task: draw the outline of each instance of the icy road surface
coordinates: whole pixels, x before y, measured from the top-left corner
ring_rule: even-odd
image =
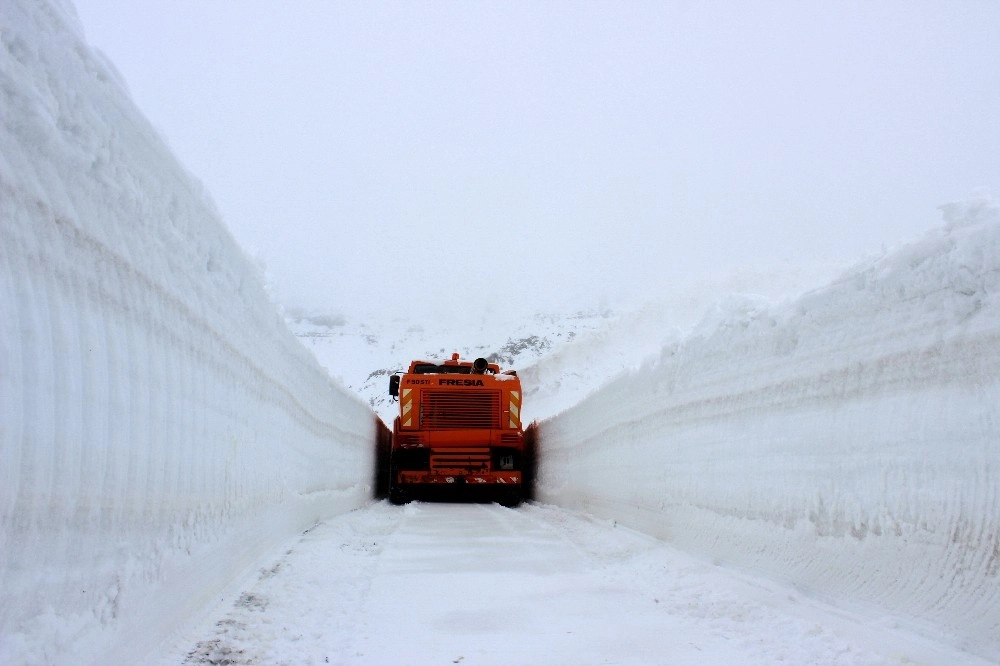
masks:
[[[401,508],[383,502],[317,525],[292,544],[278,561],[267,562],[187,644],[166,655],[165,663],[212,664],[727,664],[986,664],[898,627],[891,619],[822,604],[790,588],[701,562],[643,534],[559,508],[535,504],[511,510],[497,505],[416,503]]]

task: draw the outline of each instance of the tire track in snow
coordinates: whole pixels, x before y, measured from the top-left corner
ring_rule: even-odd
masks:
[[[350,657],[354,636],[365,619],[360,609],[376,574],[386,539],[398,526],[403,514],[385,505],[375,505],[365,510],[355,511],[310,528],[274,564],[261,569],[258,579],[234,601],[231,610],[214,624],[213,636],[199,641],[183,660],[183,664],[272,664],[345,663]],[[164,663],[178,663],[168,658]]]

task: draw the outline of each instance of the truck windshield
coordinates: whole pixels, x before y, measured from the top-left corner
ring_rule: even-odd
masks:
[[[472,369],[471,366],[449,366],[430,364],[417,364],[414,369],[414,374],[471,374]]]

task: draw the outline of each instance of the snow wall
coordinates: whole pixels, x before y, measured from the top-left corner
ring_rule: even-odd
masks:
[[[137,663],[221,594],[220,586],[242,577],[260,556],[319,519],[364,503],[369,493],[375,417],[360,399],[336,386],[287,329],[266,294],[259,275],[222,226],[208,197],[180,166],[130,100],[113,68],[87,47],[72,7],[42,0],[5,0],[0,17],[0,462],[0,663]]]
[[[995,659],[1000,657],[1000,210],[989,198],[943,207],[946,225],[919,241],[849,271],[829,286],[777,307],[753,298],[734,298],[719,305],[686,339],[665,347],[658,358],[617,379],[576,406],[542,423],[538,499],[581,509],[631,525],[714,560],[789,582],[831,601],[880,608],[933,636]]]

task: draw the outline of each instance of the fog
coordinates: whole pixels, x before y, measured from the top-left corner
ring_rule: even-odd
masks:
[[[941,222],[938,207],[982,187],[1000,190],[1000,41],[1000,5],[995,3],[637,2],[625,4],[561,2],[241,2],[76,0],[86,39],[113,60],[141,108],[212,196],[236,240],[264,267],[274,296],[282,304],[349,312],[420,312],[476,302],[485,313],[637,305],[685,284],[717,279],[744,270],[765,271],[854,260],[914,237]]]

